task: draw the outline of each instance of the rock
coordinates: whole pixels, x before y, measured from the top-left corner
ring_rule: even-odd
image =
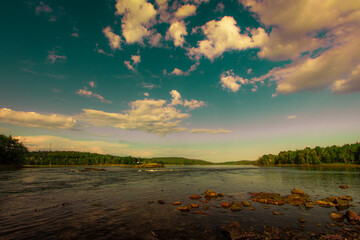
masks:
[[[209,206],[205,205],[203,207],[204,210],[208,210],[209,208]]]
[[[269,207],[268,206],[264,206],[264,209],[269,209]]]
[[[301,217],[297,220],[301,223],[306,223],[307,221],[305,218]]]
[[[339,212],[332,212],[330,216],[332,220],[336,221],[343,220],[344,216],[345,215]]]
[[[199,195],[193,195],[189,196],[189,199],[199,199],[203,198]]]
[[[304,191],[296,188],[295,188],[290,192],[293,194],[295,194],[304,195]]]
[[[346,185],[340,185],[339,188],[343,189],[350,188],[352,186]]]
[[[199,200],[200,202],[205,204],[209,202],[205,200]]]
[[[207,198],[213,198],[217,197],[217,193],[213,192],[215,191],[210,190],[206,190],[205,194],[204,192],[204,197]]]
[[[243,206],[247,207],[251,206],[251,203],[247,201],[244,201],[242,202]]]
[[[355,223],[360,221],[360,218],[358,214],[351,210],[346,211],[346,215],[345,213],[347,220],[351,223]]]
[[[180,205],[182,203],[179,201],[177,202],[173,202],[173,205]]]
[[[220,197],[224,197],[224,194],[222,193],[218,193],[217,196]]]
[[[250,229],[247,231],[242,228],[238,222],[232,222],[234,223],[223,225],[221,227],[221,231],[225,236],[228,239],[234,240],[247,239],[261,239],[261,236],[254,231],[254,229]]]
[[[231,205],[231,204],[227,202],[223,202],[222,204],[221,202],[221,207],[225,208],[229,208]]]
[[[248,208],[251,210],[255,210],[255,208],[251,206]]]
[[[192,210],[191,206],[182,206],[177,208],[179,209],[177,210],[184,212],[188,212]]]
[[[191,205],[190,203],[191,208],[199,208],[199,204],[192,203]]]
[[[158,200],[158,203],[160,204],[164,204],[166,203],[162,200]]]
[[[342,210],[346,209],[350,207],[349,205],[349,201],[348,200],[344,200],[340,198],[337,198],[335,201],[336,207],[338,210]]]
[[[238,211],[242,210],[242,202],[232,202],[231,207],[231,211]]]
[[[277,211],[273,211],[273,215],[281,215],[281,213]]]
[[[320,223],[317,223],[316,226],[319,227],[324,226]]]
[[[307,210],[311,208],[313,208],[315,207],[311,204],[313,203],[305,203],[305,207]]]
[[[353,199],[352,196],[348,195],[340,197],[342,200],[346,200],[350,202],[354,200]]]

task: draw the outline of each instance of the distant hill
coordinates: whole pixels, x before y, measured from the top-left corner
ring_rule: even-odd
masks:
[[[242,161],[237,161],[227,162],[215,163],[218,165],[253,165],[257,164],[257,161],[245,160],[240,160]]]
[[[158,158],[153,158],[141,159],[146,163],[158,163],[168,165],[210,165],[215,164],[207,161],[194,159],[190,159],[179,157],[156,157]]]

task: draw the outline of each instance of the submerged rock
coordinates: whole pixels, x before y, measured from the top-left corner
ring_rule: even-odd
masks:
[[[192,208],[199,208],[199,204],[193,203],[190,205]]]
[[[340,185],[339,188],[343,189],[350,188],[352,186],[346,185]]]
[[[243,201],[242,204],[244,207],[248,207],[251,206],[251,203],[247,201]]]
[[[208,198],[212,199],[210,198],[215,198],[219,195],[217,193],[211,190],[206,190],[205,194],[204,192],[204,197],[210,199]]]
[[[297,220],[301,223],[306,223],[307,221],[305,218],[301,217]]]
[[[242,210],[242,202],[232,202],[231,207],[231,211],[238,211]]]
[[[273,215],[281,215],[281,213],[277,211],[273,211]]]
[[[180,205],[182,203],[179,201],[177,202],[173,202],[173,205]]]

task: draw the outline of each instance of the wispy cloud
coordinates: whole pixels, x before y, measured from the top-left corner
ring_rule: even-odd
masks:
[[[105,36],[109,41],[110,46],[113,50],[116,49],[121,49],[121,40],[120,36],[114,33],[113,32],[110,26],[108,26],[102,30]]]
[[[48,51],[47,62],[48,62],[52,64],[56,63],[57,62],[65,62],[67,59],[68,58],[64,55],[60,54],[58,49],[54,49],[50,51]]]
[[[84,96],[90,98],[95,98],[99,100],[104,103],[108,103],[108,104],[112,103],[111,101],[107,100],[102,96],[98,94],[93,92],[86,89],[79,89],[76,93],[81,96]]]
[[[297,115],[289,115],[285,117],[287,118],[286,119],[290,120],[298,118],[297,117]]]

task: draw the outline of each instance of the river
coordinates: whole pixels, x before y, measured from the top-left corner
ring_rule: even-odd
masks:
[[[309,210],[289,205],[278,206],[269,204],[270,209],[264,209],[264,204],[252,202],[248,192],[273,192],[287,195],[295,187],[302,189],[314,200],[332,196],[350,195],[354,198],[352,210],[360,213],[360,183],[359,170],[352,168],[318,168],[237,166],[168,166],[160,169],[133,169],[117,167],[101,167],[107,171],[79,171],[82,167],[42,168],[26,168],[18,170],[0,171],[0,239],[225,239],[220,230],[221,225],[236,221],[245,227],[253,226],[259,229],[266,225],[291,227],[310,232],[331,232],[335,227],[328,227],[331,223],[330,214],[336,208],[324,208],[317,206]],[[208,188],[219,193],[225,193],[224,197],[209,201],[207,215],[181,212],[171,203],[179,201],[185,204],[198,202],[201,208],[204,204],[188,198],[192,194],[203,194]],[[233,212],[228,209],[218,207],[223,201],[250,201],[255,210],[246,208],[238,212]],[[298,217],[306,218],[305,226],[299,227]],[[280,211],[282,215],[274,216],[271,211]],[[340,189],[338,185],[351,185],[346,189]],[[319,222],[323,226],[316,226]]]

